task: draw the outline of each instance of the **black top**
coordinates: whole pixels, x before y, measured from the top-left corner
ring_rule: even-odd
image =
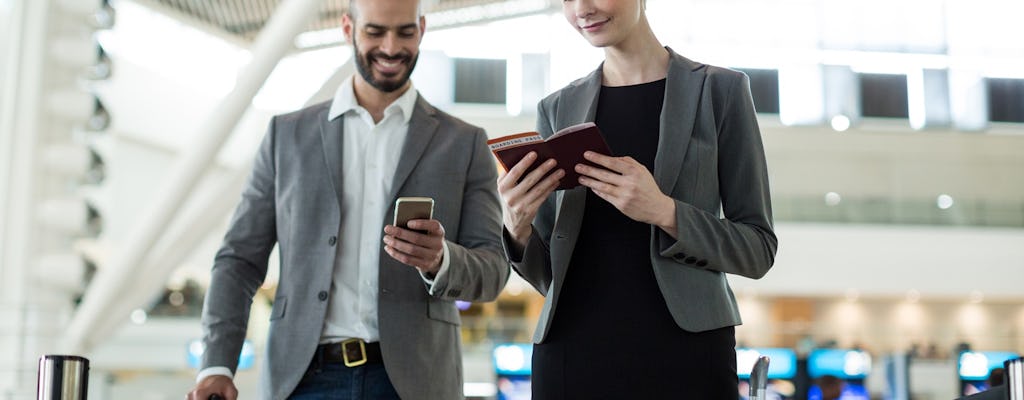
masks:
[[[632,220],[609,203],[588,190],[582,224],[546,341],[533,349],[533,399],[624,399],[733,398],[737,394],[734,329],[730,328],[695,334],[684,331],[674,322],[655,277],[650,257],[651,225]],[[619,87],[602,87],[599,97],[596,122],[615,156],[630,156],[653,171],[666,83],[665,79],[644,84]]]
[[[662,329],[678,329],[671,317],[653,274],[649,248],[651,225],[632,220],[606,201],[588,190],[580,233],[559,299],[558,308],[549,335],[553,340],[592,334],[597,331],[603,331],[602,336],[619,337],[623,334],[635,334],[634,326],[654,325]],[[663,103],[665,79],[645,84],[617,87],[602,87],[595,122],[600,129],[615,157],[630,156],[652,171],[659,137],[660,115]],[[609,326],[608,319],[612,317],[622,323]]]

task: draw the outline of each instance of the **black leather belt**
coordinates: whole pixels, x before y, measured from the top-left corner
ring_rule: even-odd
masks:
[[[374,364],[383,363],[379,342],[368,343],[360,339],[350,339],[342,342],[322,344],[317,347],[317,353],[322,356],[323,362],[342,362],[348,367],[354,367],[366,364]]]

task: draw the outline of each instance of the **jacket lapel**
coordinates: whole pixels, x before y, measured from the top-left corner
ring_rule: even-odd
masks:
[[[691,61],[667,48],[670,53],[670,60],[663,105],[660,118],[659,142],[655,160],[654,177],[660,189],[666,193],[671,193],[679,176],[690,139],[692,134],[705,75],[704,65]]]
[[[558,100],[555,125],[557,129],[561,129],[584,122],[591,122],[595,121],[598,100],[602,79],[602,64],[592,73],[564,91]],[[558,206],[559,221],[564,222],[558,226],[562,232],[573,233],[574,238],[582,221],[582,213],[585,203],[587,188],[580,186],[563,192]],[[574,166],[558,166],[562,168],[574,168]]]
[[[416,104],[409,122],[409,127],[396,170],[389,198],[393,202],[411,173],[418,164],[420,159],[434,136],[439,124],[435,116],[435,110],[421,96],[417,95]]]
[[[603,62],[597,69],[587,76],[577,81],[571,86],[565,89],[558,99],[555,126],[559,129],[585,122],[593,122],[595,119],[602,79]]]
[[[327,115],[329,108],[325,106],[317,117],[320,122],[320,133],[323,146],[322,146],[330,180],[337,197],[336,197],[340,208],[343,197],[342,190],[343,173],[342,168],[343,144],[343,124],[344,118],[340,116],[332,120],[328,120]]]
[[[555,281],[559,286],[563,282],[581,226],[587,195],[587,187],[581,186],[557,193],[556,220],[553,235],[555,241],[565,241],[552,246],[552,262]],[[595,120],[598,100],[602,79],[602,65],[589,75],[563,90],[556,105],[555,120],[556,130],[584,122],[591,122]],[[574,168],[574,166],[559,166],[563,168]],[[555,288],[556,293],[561,288]]]

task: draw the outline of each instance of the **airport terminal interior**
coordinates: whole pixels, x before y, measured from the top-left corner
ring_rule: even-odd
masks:
[[[736,330],[741,395],[756,357],[769,355],[769,399],[816,399],[820,376],[833,375],[844,381],[843,399],[950,399],[984,390],[991,370],[1024,353],[1024,40],[1024,2],[997,0],[647,0],[647,16],[661,42],[692,60],[739,70],[748,74],[767,157],[778,252],[773,269],[759,281],[729,275],[744,321]],[[337,86],[355,71],[352,48],[339,28],[348,0],[0,0],[0,400],[35,399],[39,358],[50,353],[88,357],[90,399],[181,399],[193,386],[202,350],[200,316],[213,260],[270,117],[332,98]],[[412,79],[415,89],[435,106],[483,128],[493,137],[534,130],[538,100],[598,67],[604,53],[588,44],[566,24],[560,0],[425,0],[427,29]],[[487,303],[460,303],[466,397],[473,399],[529,399],[531,338],[544,298],[514,273],[498,300]],[[243,399],[255,398],[277,275],[277,254],[273,254],[270,274],[256,295],[236,380]]]

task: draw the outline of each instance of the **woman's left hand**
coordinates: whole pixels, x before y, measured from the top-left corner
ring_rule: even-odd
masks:
[[[600,197],[613,205],[624,214],[634,220],[659,226],[675,237],[675,203],[673,199],[661,192],[651,174],[645,166],[630,157],[611,157],[587,150],[584,154],[585,159],[604,168],[599,168],[584,164],[577,164],[574,170],[582,175],[578,182],[592,190]]]

